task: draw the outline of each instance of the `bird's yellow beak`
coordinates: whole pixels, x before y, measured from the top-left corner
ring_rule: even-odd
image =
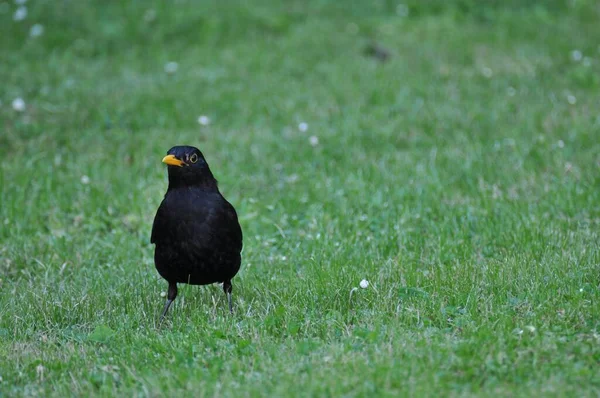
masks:
[[[166,155],[162,160],[162,162],[168,165],[173,166],[177,166],[182,167],[187,164],[186,163],[180,160],[173,155]]]

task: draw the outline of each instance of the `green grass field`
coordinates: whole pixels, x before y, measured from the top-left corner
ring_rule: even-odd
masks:
[[[0,396],[497,396],[599,396],[600,351],[600,7],[597,1],[381,1],[171,1],[29,0],[24,20],[13,1],[0,1]],[[235,315],[230,315],[220,286],[180,286],[180,294],[162,328],[157,323],[167,285],[154,269],[150,233],[153,217],[166,189],[166,170],[160,159],[175,144],[196,145],[204,152],[226,196],[238,210],[245,237],[242,268],[234,282]],[[390,59],[383,63],[364,52],[372,41],[389,50]]]

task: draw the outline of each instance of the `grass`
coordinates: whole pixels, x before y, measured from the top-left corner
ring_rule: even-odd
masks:
[[[218,2],[29,1],[26,20],[13,22],[14,2],[0,2],[0,120],[0,396],[172,396],[176,395],[213,396],[464,396],[598,396],[600,356],[600,228],[600,87],[599,6],[594,0],[533,2],[408,1],[403,8],[389,1],[361,2]],[[200,146],[218,179],[223,193],[237,208],[245,235],[242,270],[234,280],[235,315],[228,315],[225,298],[218,286],[194,287],[184,285],[164,327],[156,325],[167,284],[155,272],[149,240],[152,218],[166,188],[166,172],[160,160],[168,147],[183,143]],[[365,55],[364,48],[373,40],[391,51],[385,64]],[[28,35],[35,22],[45,27],[39,38]],[[10,104],[20,96],[27,108],[19,113]],[[164,73],[167,62],[178,62],[176,73]],[[200,114],[211,118],[208,127],[197,124]],[[352,291],[365,278],[370,287]]]

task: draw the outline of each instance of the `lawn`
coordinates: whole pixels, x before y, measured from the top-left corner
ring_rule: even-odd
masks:
[[[108,1],[28,0],[24,5],[0,0],[0,396],[534,396],[598,396],[600,392],[600,42],[600,5],[595,1],[373,1]],[[167,286],[154,269],[151,222],[168,184],[162,156],[175,144],[193,144],[203,151],[227,199],[237,208],[244,233],[243,267],[234,281],[234,315],[230,315],[220,286],[182,286],[163,327],[157,324]],[[385,60],[367,50],[375,46],[390,56]]]

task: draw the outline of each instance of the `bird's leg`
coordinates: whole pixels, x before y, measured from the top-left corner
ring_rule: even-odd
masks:
[[[232,298],[232,287],[231,280],[228,280],[223,282],[223,289],[227,296],[228,300],[229,309],[230,313],[233,313]]]
[[[160,319],[163,320],[170,306],[175,299],[178,293],[177,286],[176,282],[169,282],[169,286],[168,291],[167,300],[165,305]]]

